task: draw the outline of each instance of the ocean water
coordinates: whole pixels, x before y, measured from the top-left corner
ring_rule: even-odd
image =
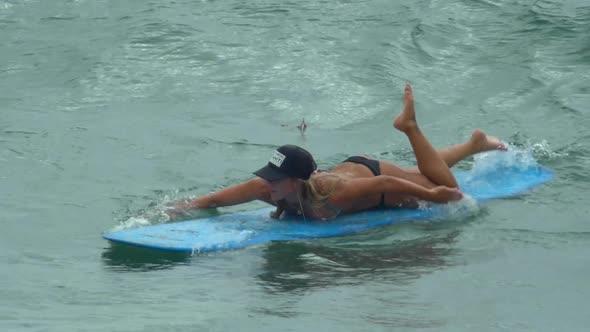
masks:
[[[588,204],[590,155],[590,4],[587,0],[517,1],[282,1],[262,0],[172,1],[0,0],[0,331],[558,331],[587,331],[590,321],[586,303],[590,295],[590,225]],[[536,161],[556,172],[555,180],[524,195],[487,204],[470,217],[388,226],[364,234],[326,239],[274,243],[241,250],[187,256],[113,246],[101,238],[101,232],[118,227],[138,227],[157,222],[165,202],[196,196],[250,178],[277,146],[289,143],[309,148],[324,169],[353,154],[364,154],[406,165],[415,163],[407,140],[390,125],[401,108],[404,83],[413,83],[419,123],[437,148],[466,140],[477,127],[519,148],[530,150]],[[218,210],[222,213],[262,207],[260,202]],[[303,118],[310,125],[304,135],[296,128]],[[457,167],[468,168],[474,163],[470,158]]]

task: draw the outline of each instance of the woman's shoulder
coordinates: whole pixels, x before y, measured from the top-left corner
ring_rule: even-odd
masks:
[[[312,175],[312,180],[316,189],[322,194],[326,194],[332,191],[338,183],[342,182],[343,178],[339,175],[335,173],[327,172],[317,172]]]

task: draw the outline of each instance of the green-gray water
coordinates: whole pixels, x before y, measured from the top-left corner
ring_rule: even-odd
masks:
[[[211,1],[1,0],[0,5],[0,265],[0,331],[585,331],[589,325],[590,227],[587,197],[589,185],[590,5],[587,0],[545,1],[278,1]],[[414,162],[406,139],[392,128],[391,121],[400,109],[404,82],[413,82],[422,129],[438,148],[467,139],[476,126],[532,152],[540,163],[556,171],[556,180],[525,195],[488,204],[470,218],[385,227],[366,234],[319,240],[275,243],[248,249],[187,257],[112,246],[100,237],[101,232],[130,222],[143,212],[156,211],[167,201],[201,194],[252,177],[251,172],[264,164],[274,147],[289,142],[310,149],[325,168],[352,154],[367,154],[406,165]],[[303,117],[311,125],[303,137],[296,128]],[[219,212],[261,207],[255,203]]]

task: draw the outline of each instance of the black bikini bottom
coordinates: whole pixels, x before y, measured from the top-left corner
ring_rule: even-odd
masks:
[[[381,175],[379,160],[371,159],[361,156],[351,156],[342,162],[350,162],[364,165],[376,176]],[[385,208],[385,193],[382,193],[380,202],[377,208]]]

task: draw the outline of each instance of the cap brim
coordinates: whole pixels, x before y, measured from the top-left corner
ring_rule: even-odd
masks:
[[[290,177],[289,176],[279,171],[279,170],[268,165],[267,165],[255,172],[253,173],[257,176],[265,180],[270,181],[275,181],[283,179]]]

